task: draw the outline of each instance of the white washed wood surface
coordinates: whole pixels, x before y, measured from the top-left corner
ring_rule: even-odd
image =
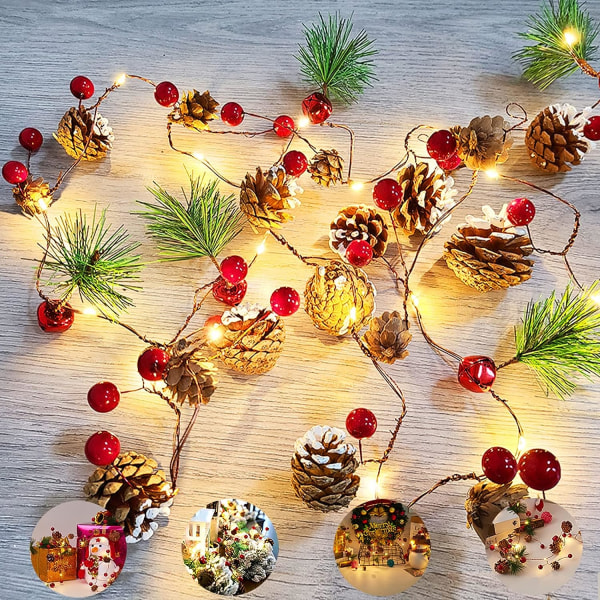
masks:
[[[599,93],[595,81],[579,74],[542,93],[520,79],[518,66],[510,59],[526,15],[536,10],[539,1],[325,2],[128,2],[4,1],[0,13],[0,161],[23,158],[15,140],[22,126],[39,126],[48,141],[34,163],[36,170],[50,178],[69,161],[49,135],[72,100],[67,86],[74,74],[88,74],[100,88],[125,71],[211,91],[218,101],[238,100],[246,109],[271,115],[297,114],[304,92],[293,55],[304,23],[316,18],[318,10],[354,12],[354,21],[378,40],[377,82],[352,109],[336,110],[335,118],[356,128],[356,178],[371,176],[399,159],[405,133],[417,123],[450,126],[487,113],[502,113],[507,102],[519,101],[532,115],[549,103],[566,100],[580,107],[593,103]],[[186,522],[198,507],[221,497],[238,496],[260,505],[275,522],[282,548],[275,572],[252,596],[265,599],[358,599],[367,597],[349,587],[337,570],[330,550],[339,515],[313,513],[294,498],[289,482],[289,462],[294,439],[318,422],[342,426],[348,410],[363,405],[375,410],[381,427],[368,451],[381,452],[399,406],[367,360],[350,340],[337,341],[316,330],[301,310],[289,320],[285,352],[273,372],[256,379],[221,373],[219,390],[204,409],[182,457],[179,495],[170,522],[147,544],[131,547],[125,573],[103,597],[129,599],[210,597],[188,577],[180,557],[180,541]],[[91,470],[81,451],[90,432],[101,427],[117,433],[124,448],[152,454],[165,465],[170,455],[171,414],[160,402],[143,393],[126,395],[117,411],[104,416],[91,412],[84,398],[90,385],[107,378],[126,390],[137,386],[135,361],[143,346],[123,329],[83,316],[68,333],[54,338],[38,330],[32,259],[39,257],[40,228],[17,213],[7,184],[0,187],[0,350],[2,357],[2,509],[0,513],[0,597],[14,599],[55,597],[36,579],[29,562],[28,539],[40,515],[57,503],[82,497],[81,487]],[[144,245],[144,289],[126,320],[151,337],[171,337],[189,308],[193,288],[215,274],[207,261],[157,265],[154,243],[144,238],[143,220],[132,213],[154,179],[169,190],[185,184],[185,162],[166,147],[163,110],[144,84],[129,82],[101,108],[115,129],[116,143],[109,161],[81,166],[69,180],[52,215],[79,207],[108,206],[110,221],[124,224]],[[456,385],[453,372],[415,333],[408,359],[390,369],[405,390],[410,409],[383,479],[383,493],[407,502],[443,476],[477,470],[482,452],[491,445],[514,445],[514,427],[506,412],[486,395],[469,394]],[[567,403],[545,398],[526,369],[514,366],[500,375],[496,391],[511,402],[525,426],[529,445],[554,450],[563,465],[562,483],[549,495],[576,516],[587,543],[576,579],[556,597],[596,599],[600,535],[598,386],[581,387]],[[512,354],[511,329],[529,299],[564,286],[568,280],[559,260],[537,259],[532,280],[510,291],[480,295],[461,284],[439,259],[443,242],[455,227],[451,224],[424,252],[415,280],[426,324],[434,338],[463,354],[486,353],[503,360]],[[490,571],[479,538],[465,527],[463,504],[469,484],[449,484],[417,505],[432,535],[433,555],[426,576],[402,598],[513,599]],[[531,170],[519,138],[503,171],[546,185],[577,204],[583,214],[582,230],[570,257],[581,280],[589,283],[597,276],[600,155],[597,151],[565,177],[547,178]],[[305,179],[303,202],[284,234],[305,253],[326,252],[327,226],[340,207],[358,201],[370,202],[370,190],[320,189]],[[282,143],[270,137],[252,140],[176,132],[180,145],[203,152],[233,180],[277,157]],[[252,269],[247,300],[267,303],[270,291],[281,284],[302,288],[311,272],[271,240],[267,252]],[[539,209],[533,228],[538,245],[560,247],[570,232],[571,215],[543,197],[534,197]],[[497,207],[526,190],[507,183],[483,179],[453,222],[487,202]],[[379,291],[378,307],[387,310],[399,304],[385,270],[374,266],[368,269]],[[318,129],[309,132],[318,147],[346,148],[342,134]],[[249,257],[259,241],[248,228],[231,248]],[[467,188],[468,172],[457,176],[459,190]],[[201,318],[221,308],[211,300]],[[600,5],[590,2],[591,13],[600,20]],[[362,486],[360,500],[369,500],[368,486]]]

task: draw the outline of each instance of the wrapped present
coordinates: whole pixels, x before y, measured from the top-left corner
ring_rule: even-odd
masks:
[[[77,532],[78,578],[86,579],[86,574],[90,569],[95,570],[96,559],[100,558],[106,566],[105,571],[111,571],[115,575],[121,571],[125,562],[127,550],[126,540],[122,526],[110,524],[112,520],[105,514],[106,519],[101,519],[98,514],[93,523],[77,525]]]
[[[75,547],[71,545],[70,540],[74,538],[73,534],[63,537],[60,532],[54,531],[51,535],[43,538],[40,542],[32,541],[30,548],[32,564],[35,571],[38,576],[43,582],[50,583],[74,580],[77,578],[77,552]]]

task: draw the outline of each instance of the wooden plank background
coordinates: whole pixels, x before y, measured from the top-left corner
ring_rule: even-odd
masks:
[[[24,157],[16,142],[19,130],[30,125],[40,128],[48,141],[34,162],[36,171],[51,179],[69,161],[50,135],[72,101],[67,84],[76,73],[90,75],[99,90],[124,71],[212,92],[220,103],[236,99],[248,110],[272,115],[298,113],[305,92],[293,57],[303,24],[315,19],[319,10],[340,10],[377,40],[377,82],[353,108],[336,110],[335,119],[357,130],[356,178],[369,178],[399,160],[405,133],[418,122],[447,127],[487,113],[500,114],[508,102],[518,101],[533,115],[552,101],[591,106],[599,94],[595,81],[578,74],[541,92],[519,78],[519,67],[510,59],[526,16],[536,10],[539,0],[362,2],[184,2],[4,0],[0,20],[0,162]],[[263,599],[357,599],[367,597],[349,587],[336,569],[330,546],[341,514],[320,515],[307,509],[291,494],[289,465],[294,439],[316,423],[342,426],[348,410],[364,404],[376,412],[381,429],[367,448],[376,456],[387,444],[385,432],[399,411],[396,401],[355,344],[318,333],[302,310],[286,321],[289,339],[276,369],[259,379],[222,372],[218,391],[202,413],[181,461],[180,493],[169,523],[148,543],[132,547],[125,572],[103,598],[209,598],[187,575],[178,549],[186,522],[199,506],[229,495],[251,500],[266,511],[277,527],[282,549],[275,572],[252,596]],[[90,385],[105,378],[128,390],[138,385],[135,361],[143,345],[119,327],[82,316],[64,336],[46,336],[36,325],[33,270],[41,229],[17,213],[7,184],[0,189],[0,350],[2,358],[2,485],[0,586],[3,598],[53,598],[36,579],[29,562],[28,539],[40,515],[57,503],[82,497],[81,488],[91,470],[81,451],[90,431],[107,427],[120,437],[123,447],[151,454],[165,465],[170,455],[171,414],[159,401],[143,393],[127,395],[116,412],[102,416],[91,412],[84,397]],[[115,147],[108,161],[81,166],[69,180],[51,216],[77,208],[107,207],[111,222],[125,224],[134,237],[143,241],[144,289],[126,320],[153,338],[169,339],[189,309],[193,289],[215,275],[207,260],[162,265],[136,211],[136,199],[150,199],[145,187],[156,181],[170,190],[185,184],[185,167],[195,167],[166,147],[163,110],[143,83],[130,81],[101,108],[115,129]],[[513,421],[488,395],[469,394],[456,385],[453,372],[415,333],[408,359],[390,369],[406,393],[410,410],[383,478],[383,494],[407,501],[447,474],[477,470],[482,452],[491,445],[514,445]],[[481,295],[461,284],[440,260],[442,245],[464,215],[489,203],[496,208],[526,191],[509,183],[482,179],[471,198],[423,254],[415,279],[425,322],[435,339],[463,354],[486,353],[502,361],[512,355],[512,330],[527,301],[568,283],[560,261],[538,256],[532,280],[509,291]],[[563,478],[549,496],[570,510],[585,535],[586,547],[578,574],[557,598],[596,599],[600,528],[598,496],[600,436],[597,386],[582,387],[566,403],[544,397],[528,370],[517,366],[501,372],[496,391],[510,400],[526,427],[528,446],[552,449],[562,462]],[[469,484],[451,484],[417,505],[432,535],[433,555],[426,576],[402,598],[512,599],[490,571],[479,538],[465,527],[464,501]],[[565,177],[544,177],[530,167],[519,135],[504,172],[543,184],[576,203],[584,215],[581,233],[571,255],[576,274],[587,284],[598,276],[598,150]],[[306,253],[326,253],[328,224],[340,208],[357,201],[370,202],[370,190],[320,189],[305,177],[302,204],[284,235]],[[177,132],[181,146],[201,151],[234,180],[275,160],[283,144],[271,136],[253,140]],[[265,303],[274,287],[287,284],[302,289],[311,272],[271,240],[266,253],[252,269],[247,299]],[[545,197],[533,196],[539,212],[532,229],[538,245],[561,247],[570,230],[571,215]],[[396,308],[400,302],[384,269],[375,265],[367,269],[377,287],[379,309]],[[343,134],[316,128],[309,131],[316,145],[347,151]],[[231,248],[249,257],[260,240],[247,228]],[[458,190],[467,189],[469,174],[457,176]],[[200,319],[221,308],[210,301]],[[362,486],[359,500],[369,500],[369,485]],[[588,3],[593,16],[600,19],[600,5]],[[373,472],[364,468],[365,483]]]

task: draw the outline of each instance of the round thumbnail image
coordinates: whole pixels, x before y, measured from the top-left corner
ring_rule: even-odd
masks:
[[[248,502],[237,499],[223,499],[199,509],[189,522],[182,545],[182,555],[184,563],[192,577],[200,586],[213,593],[227,596],[240,595],[255,589],[269,577],[275,566],[279,550],[278,538],[274,527],[267,515],[259,508]]]
[[[121,573],[125,563],[127,548],[124,532],[121,526],[113,524],[111,514],[94,503],[83,501],[73,501],[60,504],[44,514],[34,529],[30,544],[31,561],[35,572],[42,582],[55,591],[62,595],[75,598],[89,597],[103,591],[115,582]]]
[[[421,518],[399,502],[378,499],[359,505],[346,515],[337,529],[333,547],[334,556],[340,572],[351,585],[362,592],[376,596],[388,596],[404,591],[416,583],[424,573],[428,565],[431,552],[431,546],[429,534]]]

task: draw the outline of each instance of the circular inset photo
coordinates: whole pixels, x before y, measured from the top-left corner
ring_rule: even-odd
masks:
[[[377,596],[388,596],[404,591],[416,583],[424,573],[428,565],[431,552],[430,537],[422,519],[415,513],[400,503],[389,500],[374,500],[358,506],[346,515],[337,529],[333,547],[334,556],[340,572],[351,585],[362,592]]]
[[[223,499],[198,510],[189,522],[182,545],[182,555],[184,563],[192,577],[200,586],[213,593],[229,596],[240,595],[255,589],[267,579],[275,567],[279,549],[278,539],[274,526],[268,517],[261,509],[250,503],[239,499]]]
[[[536,595],[552,593],[572,578],[579,564],[583,549],[582,536],[571,515],[559,505],[545,499],[525,498],[501,511],[493,521],[495,534],[485,539],[487,559],[490,565],[504,584],[511,590],[520,594],[531,594]]]
[[[61,504],[48,511],[39,521],[34,530],[30,544],[30,550],[32,565],[40,580],[55,591],[65,596],[77,598],[89,597],[103,591],[115,582],[124,567],[127,551],[125,535],[122,527],[114,524],[111,514],[96,504],[84,501],[74,501]]]

